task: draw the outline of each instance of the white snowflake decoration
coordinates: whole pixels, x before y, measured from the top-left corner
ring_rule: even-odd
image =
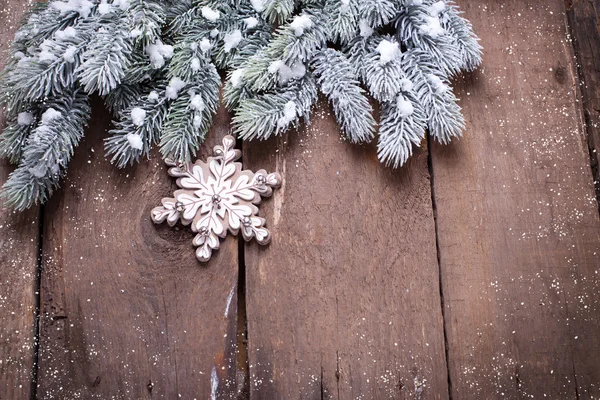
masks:
[[[162,205],[153,209],[151,213],[152,220],[156,223],[166,222],[173,227],[179,219],[185,225],[191,224],[192,230],[197,233],[193,241],[194,246],[197,246],[196,255],[201,262],[209,261],[213,250],[219,249],[220,238],[224,238],[228,231],[235,235],[241,230],[243,238],[247,241],[254,236],[259,244],[266,244],[271,240],[270,232],[264,227],[265,219],[257,216],[258,210],[257,206],[261,201],[261,197],[268,197],[272,195],[272,189],[281,185],[281,176],[277,173],[268,173],[264,170],[260,170],[255,173],[248,170],[242,170],[242,163],[236,162],[241,156],[241,151],[234,149],[235,139],[229,135],[224,137],[223,144],[214,147],[214,157],[209,157],[206,163],[198,159],[194,164],[179,166],[167,160],[170,175],[177,178],[177,184],[181,189],[174,191],[174,198],[162,198]]]

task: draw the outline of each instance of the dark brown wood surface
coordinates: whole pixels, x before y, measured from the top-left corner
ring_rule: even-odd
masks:
[[[485,51],[483,68],[458,80],[455,87],[468,123],[464,138],[444,147],[434,143],[430,153],[424,145],[403,169],[393,171],[377,163],[374,146],[355,146],[341,140],[334,119],[323,102],[315,112],[311,126],[270,141],[243,143],[245,168],[279,170],[285,182],[260,208],[274,237],[270,246],[243,245],[229,236],[207,266],[195,260],[191,231],[152,225],[148,212],[176,188],[157,155],[131,169],[119,172],[104,159],[103,141],[111,119],[96,100],[93,119],[61,189],[44,209],[43,240],[39,243],[38,209],[19,215],[0,211],[0,399],[213,399],[521,399],[591,399],[600,397],[600,223],[593,182],[598,138],[599,48],[598,1],[464,0],[459,3],[481,37]],[[0,4],[0,46],[6,49],[24,2],[10,0]],[[37,255],[42,251],[39,367],[35,366]],[[201,157],[229,130],[229,117],[221,110]],[[243,339],[247,312],[248,349]],[[0,178],[6,179],[9,167],[0,167]],[[246,286],[238,289],[238,274]]]
[[[562,0],[543,1],[510,1],[489,0],[462,2],[485,48],[485,63],[479,71],[459,82],[457,91],[468,123],[465,138],[447,147],[435,145],[432,150],[433,176],[448,344],[450,380],[454,399],[520,398],[590,399],[600,397],[600,304],[600,224],[581,113],[574,56],[567,32],[565,6]]]
[[[298,398],[307,399],[324,398],[347,399],[366,398],[444,398],[448,396],[434,226],[426,152],[418,151],[405,168],[396,171],[382,167],[377,160],[374,146],[354,146],[342,141],[335,120],[321,103],[310,127],[264,143],[244,143],[245,165],[253,169],[261,165],[281,172],[284,184],[262,208],[273,237],[272,243],[264,249],[250,243],[246,248],[246,283],[251,399]]]
[[[234,398],[236,391],[236,356],[238,247],[235,238],[226,240],[208,265],[200,265],[195,257],[191,230],[156,226],[150,220],[150,210],[160,204],[160,198],[171,196],[175,186],[158,154],[131,169],[121,172],[111,166],[104,156],[102,139],[106,134],[110,119],[97,101],[94,108],[93,125],[86,132],[87,139],[78,149],[62,191],[56,194],[45,210],[41,294],[42,308],[38,399],[98,398],[137,399],[163,398],[168,399],[206,399],[213,395],[219,398]],[[227,132],[229,122],[227,114],[221,111],[204,152]]]
[[[15,213],[5,209],[0,201],[0,400],[29,399],[34,378],[36,305],[37,297],[37,276],[39,240],[39,211],[37,207],[23,214]],[[5,55],[20,20],[26,9],[22,1],[13,0],[0,4],[0,70],[5,65],[6,59]],[[12,168],[4,160],[0,165],[0,181],[5,182]],[[0,109],[0,130],[4,125],[4,120]]]

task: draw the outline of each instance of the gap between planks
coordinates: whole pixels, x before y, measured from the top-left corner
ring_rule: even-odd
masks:
[[[238,238],[238,274],[237,297],[237,383],[238,387],[237,392],[237,400],[246,400],[250,398],[249,382],[250,376],[249,377],[248,340],[247,318],[246,307],[246,277],[245,254],[245,245],[246,241],[240,235]],[[242,156],[239,160],[242,164],[244,168],[243,159],[243,141],[238,139],[236,148],[240,149]]]
[[[434,222],[435,233],[436,255],[439,278],[439,285],[440,303],[442,318],[445,358],[447,375],[448,389],[448,399],[453,400],[451,375],[449,359],[449,345],[448,340],[445,307],[443,288],[443,274],[441,265],[440,249],[438,231],[437,209],[434,185],[434,176],[432,150],[432,138],[428,131],[427,135],[428,169],[430,181],[430,188],[432,211]]]
[[[44,205],[39,206],[38,221],[38,248],[34,295],[35,295],[34,309],[33,354],[33,358],[30,387],[30,400],[37,400],[37,387],[39,358],[40,332],[40,321],[41,299],[41,280],[43,257],[44,206]]]
[[[576,95],[581,101],[581,117],[589,154],[590,165],[599,213],[600,213],[600,167],[597,149],[600,143],[596,143],[596,139],[594,133],[594,123],[589,109],[593,106],[594,99],[592,97],[587,88],[589,82],[593,82],[592,77],[586,75],[591,74],[595,71],[587,71],[584,59],[582,54],[583,50],[582,37],[580,37],[576,28],[578,18],[575,7],[584,7],[571,0],[565,0],[565,26],[575,58],[575,69],[574,74],[577,78],[575,86]],[[593,46],[600,42],[600,34],[597,30],[585,30],[585,35],[589,46]],[[597,16],[591,15],[588,17],[596,19],[595,27],[598,26]]]

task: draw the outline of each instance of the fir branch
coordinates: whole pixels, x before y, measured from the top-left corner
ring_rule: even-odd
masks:
[[[192,22],[198,19],[200,12],[201,4],[197,2],[193,2],[190,0],[183,0],[177,2],[166,10],[166,15],[167,27],[165,33],[168,35],[173,37],[182,34],[183,31],[187,29]]]
[[[19,60],[3,75],[0,87],[3,93],[0,98],[0,102],[4,103],[10,112],[16,112],[24,101],[33,102],[41,100],[48,96],[57,97],[66,89],[73,89],[77,80],[76,70],[83,60],[83,51],[95,25],[93,21],[80,20],[78,25],[54,32],[54,38],[44,40],[38,48],[31,48],[30,53],[26,55],[22,53],[18,55]]]
[[[427,0],[423,5],[415,5],[407,7],[399,14],[395,22],[399,39],[405,44],[408,49],[415,48],[420,49],[429,54],[430,58],[437,67],[446,75],[451,75],[459,71],[463,63],[461,59],[461,52],[459,48],[454,45],[455,39],[444,30],[438,15],[431,15],[431,13],[436,14],[431,8],[437,4]],[[439,30],[434,29],[435,25],[440,23]]]
[[[402,55],[402,62],[403,68],[408,74],[408,78],[414,86],[414,90],[419,101],[426,112],[429,131],[440,143],[446,144],[454,137],[461,137],[464,126],[464,118],[457,100],[444,76],[431,61],[428,53],[422,50],[412,49]]]
[[[134,39],[134,45],[144,49],[161,38],[161,30],[165,23],[166,16],[165,7],[159,1],[153,0],[132,0],[127,13],[131,16],[131,21],[132,25],[129,34]]]
[[[10,163],[17,165],[23,154],[23,150],[31,133],[37,124],[39,117],[38,108],[32,107],[14,116],[7,121],[7,125],[0,135],[0,156],[8,159]]]
[[[378,157],[381,162],[394,168],[398,168],[404,164],[412,154],[412,146],[419,146],[425,135],[426,121],[426,117],[425,112],[412,90],[408,90],[400,95],[395,101],[384,103],[381,110],[381,119],[379,133],[378,148]]]
[[[143,156],[148,157],[152,145],[157,142],[164,122],[167,118],[170,100],[165,96],[166,84],[163,79],[156,86],[144,96],[144,100],[134,106],[124,109],[120,114],[120,119],[114,122],[114,128],[109,131],[109,136],[105,141],[105,151],[111,162],[119,168],[123,168],[128,165],[132,165]],[[144,117],[142,121],[135,121],[131,114],[135,111],[143,111]]]
[[[131,52],[133,44],[129,34],[129,20],[128,15],[125,11],[115,10],[106,16],[99,19],[98,23],[101,27],[89,42],[83,56],[84,61],[75,72],[87,93],[97,93],[103,97],[119,85],[124,76],[129,63],[128,56]],[[117,12],[116,16],[112,15]]]
[[[34,205],[45,202],[57,187],[66,171],[67,164],[73,154],[74,150],[83,134],[83,130],[87,123],[91,111],[86,93],[78,89],[70,92],[63,92],[59,98],[49,98],[46,103],[47,108],[41,118],[41,122],[33,132],[24,148],[23,155],[17,169],[10,174],[8,180],[3,186],[1,195],[5,200],[5,205],[21,211]]]
[[[324,13],[327,17],[327,29],[329,32],[329,40],[332,42],[338,42],[343,45],[347,44],[349,42],[356,36],[358,24],[359,10],[359,0],[327,0],[325,4]]]
[[[232,121],[236,135],[244,139],[266,139],[273,134],[278,135],[297,125],[299,118],[303,117],[308,125],[310,121],[310,110],[318,97],[316,81],[309,73],[302,80],[294,82],[284,90],[278,90],[257,96],[244,101],[237,109]]]
[[[392,0],[359,0],[359,8],[360,18],[364,20],[370,27],[375,28],[380,27],[389,23],[393,19],[397,12],[397,7]]]
[[[52,7],[50,2],[36,2],[33,8],[25,15],[23,25],[17,30],[13,44],[13,50],[25,53],[28,48],[39,46],[45,39],[50,38],[58,31],[63,30],[68,27],[73,26],[81,19],[80,13],[74,11],[70,12],[61,12],[54,7]]]
[[[263,13],[267,19],[269,23],[275,25],[283,23],[292,15],[294,8],[294,0],[263,0],[263,5],[264,9]]]
[[[162,130],[160,145],[160,149],[164,158],[172,159],[177,162],[189,163],[203,141],[212,123],[212,119],[217,110],[219,102],[219,89],[221,82],[219,74],[210,63],[203,72],[197,73],[194,77],[194,83],[185,87],[185,92],[172,102],[167,119]]]
[[[287,69],[291,69],[302,66],[312,58],[316,52],[326,44],[327,34],[323,12],[312,10],[308,10],[302,15],[295,18],[307,18],[310,22],[310,26],[300,32],[294,25],[294,21],[281,27],[273,37],[269,45],[254,55],[250,57],[245,65],[244,81],[248,89],[255,92],[272,91],[282,80],[281,68],[274,68],[275,63],[279,63]],[[287,83],[288,79],[282,79]]]
[[[402,85],[402,80],[407,78],[400,62],[400,49],[399,44],[392,37],[386,36],[373,35],[365,41],[364,48],[366,54],[359,58],[355,59],[355,63],[360,63],[360,72],[362,72],[362,80],[369,90],[369,93],[377,100],[383,102],[389,102],[394,100],[401,89]],[[381,47],[387,45],[390,49],[387,54]]]
[[[479,38],[474,34],[471,23],[459,15],[462,14],[453,1],[448,1],[448,9],[444,14],[442,20],[442,25],[454,40],[454,44],[458,49],[461,61],[460,65],[460,69],[464,69],[468,71],[472,71],[478,67],[482,62],[482,48],[479,42]]]
[[[136,83],[134,84],[126,83],[118,86],[104,97],[104,102],[109,111],[114,115],[117,116],[126,109],[131,108],[143,97],[143,95],[148,93],[148,86]]]
[[[343,131],[352,142],[363,142],[370,141],[373,137],[376,123],[372,115],[372,107],[355,77],[355,72],[349,61],[341,52],[331,49],[325,49],[317,54],[312,60],[313,71],[322,92],[326,95],[333,106],[334,113]]]

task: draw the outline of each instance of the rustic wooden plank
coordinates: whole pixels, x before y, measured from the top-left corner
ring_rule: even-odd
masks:
[[[208,264],[202,265],[197,261],[191,241],[194,235],[186,228],[177,230],[164,226],[155,226],[150,219],[150,210],[160,203],[160,198],[170,196],[175,186],[158,154],[132,169],[117,171],[104,157],[102,140],[109,126],[110,118],[97,101],[87,139],[78,149],[62,192],[55,195],[46,210],[41,294],[42,298],[40,361],[38,398],[99,398],[172,399],[234,398],[236,391],[236,357],[238,245],[234,238],[227,238]],[[202,156],[227,132],[229,120],[228,114],[221,109]]]
[[[306,399],[325,398],[348,399],[411,398],[447,398],[448,394],[434,227],[426,152],[418,152],[407,167],[396,171],[384,167],[378,163],[374,146],[356,146],[342,141],[333,115],[321,104],[315,113],[310,127],[274,140],[244,143],[245,167],[278,170],[283,175],[283,186],[260,207],[274,238],[265,249],[251,242],[246,248],[248,342],[251,399]]]
[[[15,213],[7,210],[0,203],[0,383],[0,399],[29,399],[34,375],[35,310],[37,298],[37,261],[39,249],[39,211],[37,207],[22,213]],[[3,3],[0,13],[0,70],[4,67],[8,49],[19,22],[27,8],[23,1],[11,0]],[[5,183],[12,168],[4,160],[0,165],[0,182]],[[0,109],[0,131],[4,126],[4,120]]]
[[[484,66],[476,73],[466,77],[457,89],[467,121],[466,137],[447,147],[435,145],[432,149],[433,176],[449,356],[449,366],[453,399],[507,398],[529,398],[586,399],[599,397],[600,373],[597,356],[600,352],[600,290],[600,225],[578,95],[573,50],[567,36],[565,6],[562,0],[520,1],[485,0],[461,2],[481,39],[485,50]]]
[[[596,193],[600,199],[600,167],[598,161],[598,152],[600,148],[600,0],[576,0],[567,3],[568,11],[567,13],[577,61],[583,105],[586,132],[588,139],[588,147],[590,151],[590,160],[595,179]]]

